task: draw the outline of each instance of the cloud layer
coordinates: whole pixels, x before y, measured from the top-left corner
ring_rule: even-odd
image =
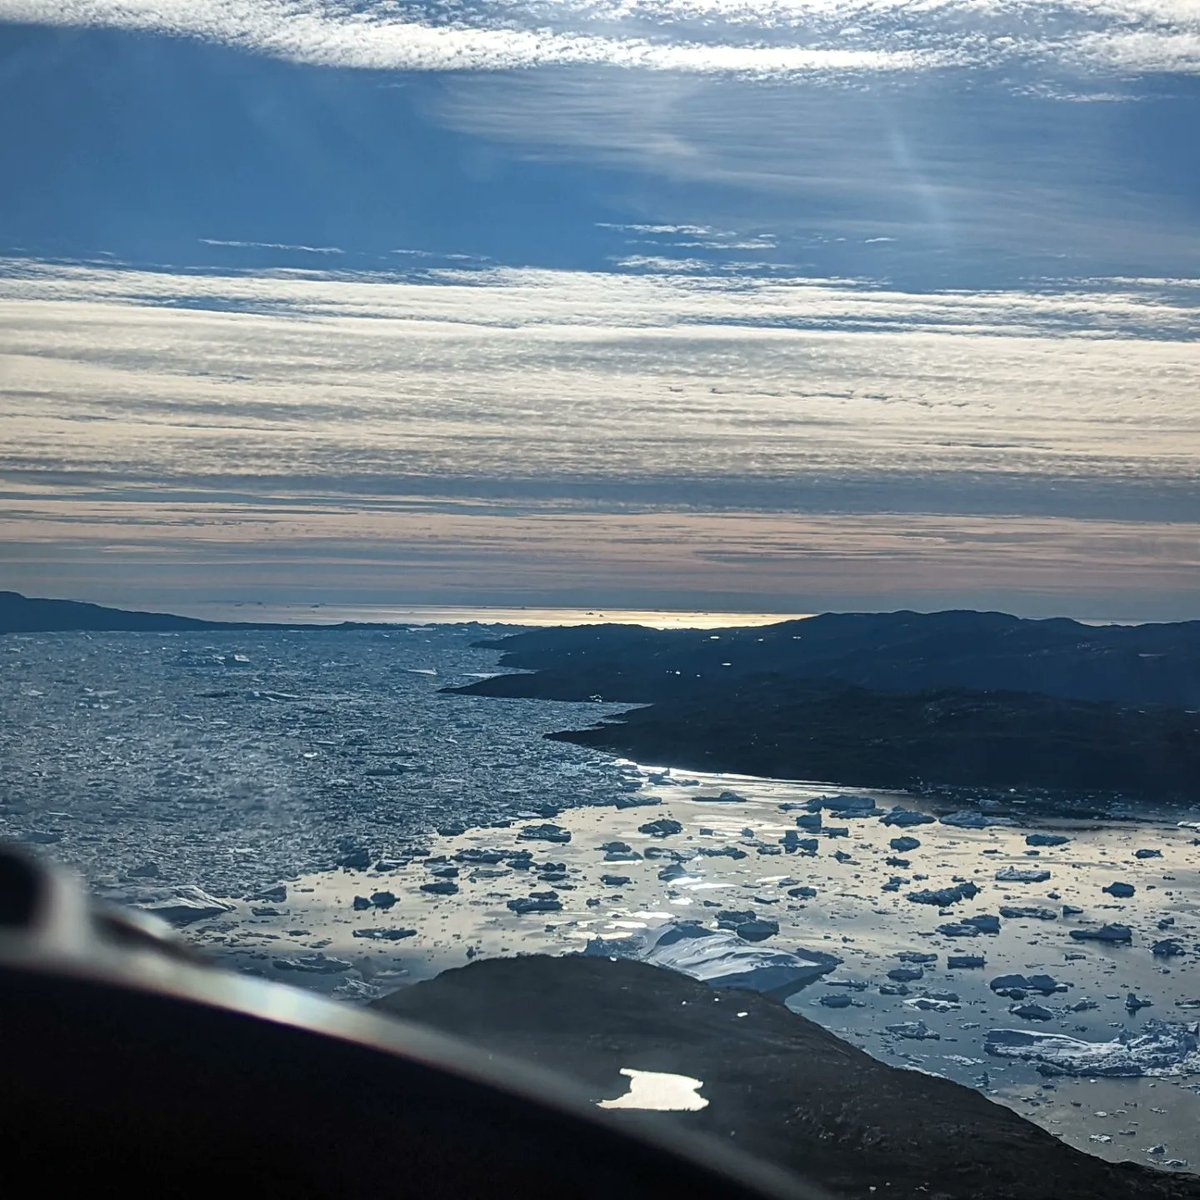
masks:
[[[502,70],[549,66],[606,65],[641,70],[770,77],[918,71],[954,66],[1054,62],[1085,73],[1192,73],[1200,71],[1200,11],[1193,0],[787,0],[511,0],[470,7],[449,2],[359,5],[325,0],[0,0],[0,20],[46,24],[113,27],[217,41],[258,53],[314,65],[381,70]]]
[[[391,473],[413,477],[651,481],[669,501],[684,480],[724,478],[730,504],[755,479],[896,474],[999,472],[1027,477],[1179,479],[1195,468],[1179,437],[1193,430],[1194,413],[1181,404],[1199,360],[1193,286],[1185,281],[1121,281],[1008,292],[909,294],[862,282],[662,272],[662,262],[646,256],[621,273],[501,269],[434,269],[402,277],[291,270],[268,275],[190,274],[13,261],[0,287],[7,407],[6,465],[51,460],[63,469],[269,475],[285,460],[295,473],[342,479]]]
[[[1180,615],[1200,580],[1195,521],[1200,415],[1187,400],[1200,362],[1193,283],[1168,279],[1084,280],[1016,291],[907,293],[864,281],[667,272],[651,261],[608,273],[441,267],[388,276],[299,269],[266,274],[189,273],[12,260],[0,276],[0,498],[9,586],[101,595],[105,578],[142,582],[152,595],[331,597],[329,577],[343,598],[643,605],[790,608],[966,603],[1101,616]]]

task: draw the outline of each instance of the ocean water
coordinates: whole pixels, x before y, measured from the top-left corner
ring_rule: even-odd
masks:
[[[656,628],[722,628],[758,626],[807,617],[813,614],[777,612],[688,611],[651,609],[547,607],[529,606],[457,606],[441,605],[401,606],[385,604],[335,604],[223,603],[219,602],[189,603],[170,602],[170,611],[209,620],[301,624],[367,623],[512,625],[526,627],[569,626],[603,623],[635,624]]]
[[[401,627],[345,633],[64,634],[4,637],[0,647],[0,836],[28,840],[82,870],[95,886],[117,884],[128,871],[153,862],[163,884],[200,886],[222,894],[239,894],[289,875],[333,864],[347,845],[367,845],[377,857],[400,853],[439,829],[463,823],[483,824],[546,807],[599,803],[615,794],[621,778],[612,761],[591,751],[542,740],[543,732],[589,722],[612,708],[444,695],[441,689],[494,671],[497,655],[471,646],[485,631],[467,626]]]

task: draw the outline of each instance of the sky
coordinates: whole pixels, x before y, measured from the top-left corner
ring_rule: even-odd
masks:
[[[1200,0],[517,0],[362,3],[255,0],[0,0],[0,427],[0,588],[180,611],[210,602],[596,606],[757,611],[971,607],[1096,619],[1171,620],[1200,614]]]

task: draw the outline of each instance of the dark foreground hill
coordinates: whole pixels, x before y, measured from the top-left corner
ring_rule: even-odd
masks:
[[[618,1110],[623,1118],[653,1127],[676,1122],[786,1168],[840,1196],[969,1200],[1200,1200],[1200,1179],[1132,1164],[1112,1164],[1079,1152],[979,1093],[947,1080],[886,1065],[770,999],[748,992],[719,991],[676,973],[621,959],[531,956],[481,961],[399,991],[378,1002],[379,1008],[567,1075],[584,1086],[592,1100],[617,1097],[628,1089],[621,1068],[668,1072],[700,1079],[708,1107],[696,1112],[658,1113]]]

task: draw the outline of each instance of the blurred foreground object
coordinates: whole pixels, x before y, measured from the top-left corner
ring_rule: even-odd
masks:
[[[723,1200],[816,1195],[771,1169],[682,1136],[650,1141],[626,1132],[619,1117],[606,1115],[560,1080],[416,1026],[355,1010],[288,987],[242,977],[199,963],[165,923],[97,907],[72,876],[0,846],[0,1023],[5,1043],[0,1112],[8,1172],[29,1172],[41,1189],[78,1180],[100,1194],[156,1194],[213,1189],[294,1196],[459,1197],[656,1197]]]

